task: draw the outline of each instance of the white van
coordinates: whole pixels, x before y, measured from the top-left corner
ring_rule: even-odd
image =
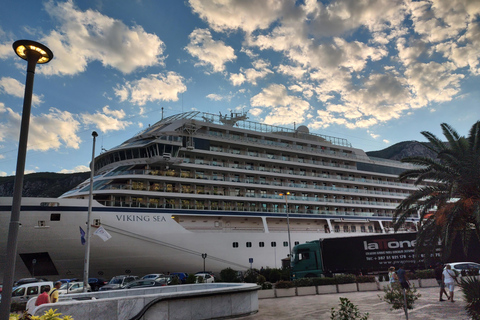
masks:
[[[49,291],[54,286],[53,282],[49,281],[42,282],[38,282],[25,284],[18,286],[12,293],[11,303],[26,303],[31,297],[36,297],[42,293],[46,287]]]

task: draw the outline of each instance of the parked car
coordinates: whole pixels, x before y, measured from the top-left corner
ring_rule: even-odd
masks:
[[[19,286],[13,290],[12,295],[11,302],[21,303],[25,303],[30,299],[39,295],[46,289],[50,290],[54,286],[53,282],[49,281],[42,281],[40,282],[35,282],[31,283],[23,284]]]
[[[165,278],[158,278],[154,280],[150,279],[142,279],[133,281],[125,285],[125,289],[138,288],[152,287],[161,286],[166,286],[167,282]]]
[[[99,289],[100,288],[107,284],[109,282],[102,278],[89,278],[89,280],[88,282],[93,292],[94,291],[98,291]]]
[[[455,271],[458,275],[466,275],[466,272],[472,270],[476,270],[476,274],[480,274],[480,264],[472,262],[456,262],[452,263],[448,263],[451,267],[451,269]]]
[[[176,272],[172,272],[174,273],[170,273],[170,275],[176,275],[179,279],[179,281],[183,284],[185,284],[188,277],[188,273]]]
[[[197,278],[201,277],[203,278],[203,282],[206,283],[213,283],[215,280],[214,276],[212,274],[208,273],[203,273],[203,272],[201,273],[196,273],[195,275],[197,279],[197,281],[195,282],[199,283],[199,279]]]
[[[142,277],[141,279],[145,280],[149,279],[147,280],[154,280],[161,277],[163,277],[166,275],[159,273],[155,273],[157,274],[148,274]]]
[[[84,286],[83,282],[79,282],[71,281],[73,282],[64,283],[58,290],[59,294],[79,293],[80,293],[84,292]],[[87,292],[91,292],[91,288],[89,284],[87,284]]]
[[[100,288],[99,291],[105,291],[110,290],[123,289],[127,284],[140,278],[138,276],[122,275],[120,275],[120,276],[116,276],[111,279],[108,284]]]
[[[20,285],[31,283],[47,281],[45,279],[35,278],[23,278],[18,280],[14,283],[14,287],[15,287],[22,286]]]
[[[58,281],[62,282],[63,284],[72,282],[76,282],[81,281],[77,278],[73,278],[71,279],[59,279]]]

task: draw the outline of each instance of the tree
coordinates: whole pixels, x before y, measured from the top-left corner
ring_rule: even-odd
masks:
[[[399,177],[400,181],[415,179],[415,185],[422,186],[402,201],[395,211],[393,219],[395,231],[399,229],[409,217],[420,215],[420,227],[417,234],[417,255],[422,247],[428,253],[432,253],[439,240],[443,244],[445,256],[449,256],[454,239],[460,234],[465,254],[467,253],[469,239],[475,235],[480,238],[480,120],[470,128],[468,137],[459,136],[452,127],[445,123],[441,124],[442,131],[448,142],[443,142],[430,132],[421,132],[423,136],[427,138],[430,143],[421,143],[436,154],[436,158],[423,157],[419,156],[405,158],[401,161],[419,166],[417,168],[403,172]]]

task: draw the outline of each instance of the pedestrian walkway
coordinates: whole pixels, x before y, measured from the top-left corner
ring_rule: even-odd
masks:
[[[380,300],[379,296],[383,296],[383,291],[370,291],[368,292],[357,292],[323,295],[299,296],[283,298],[259,299],[259,311],[257,314],[240,318],[243,320],[288,320],[295,319],[308,320],[313,319],[317,320],[330,319],[331,309],[333,306],[337,309],[340,302],[339,297],[347,297],[351,302],[358,306],[361,313],[369,312],[369,320],[400,320],[405,319],[405,314],[403,310],[391,310],[389,304]],[[468,320],[469,318],[464,308],[465,304],[462,292],[458,289],[455,296],[456,302],[445,301],[443,302],[438,301],[439,292],[439,288],[421,288],[416,291],[422,295],[415,303],[413,310],[409,310],[409,320]]]

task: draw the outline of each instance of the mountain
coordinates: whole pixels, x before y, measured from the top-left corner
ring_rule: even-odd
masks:
[[[67,191],[73,188],[90,177],[90,172],[67,174],[65,174],[46,172],[40,173],[25,174],[22,195],[26,197],[58,197]],[[14,176],[9,176],[7,177],[0,177],[0,196],[5,196],[9,197],[13,196]]]
[[[389,147],[378,151],[374,151],[366,152],[368,156],[387,159],[400,161],[402,159],[406,157],[417,156],[424,156],[432,158],[435,158],[435,153],[426,147],[418,141],[403,141],[405,142],[400,142]]]
[[[58,197],[89,178],[90,172],[67,174],[44,172],[42,173],[34,173],[25,175],[23,190],[23,196],[28,197]],[[400,160],[405,157],[420,155],[434,157],[434,153],[416,141],[404,141],[391,146],[382,150],[367,152],[369,156],[394,160]],[[14,176],[0,177],[0,196],[13,196]]]

